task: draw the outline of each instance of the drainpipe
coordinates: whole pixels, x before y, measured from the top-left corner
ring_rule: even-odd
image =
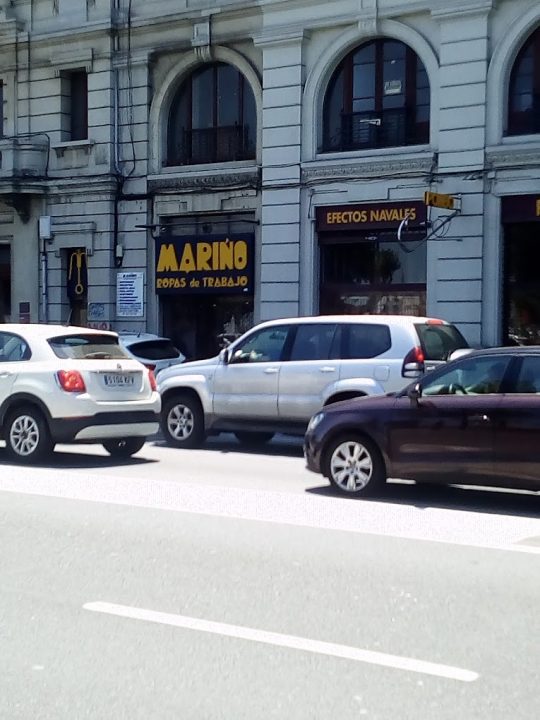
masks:
[[[48,298],[47,275],[47,254],[44,249],[41,254],[41,271],[42,279],[41,316],[41,320],[44,324],[48,322]]]
[[[47,241],[39,230],[39,223],[38,226],[38,238],[42,245],[41,252],[41,314],[41,322],[46,323],[48,322],[48,264],[46,245]]]
[[[120,90],[119,69],[115,65],[116,54],[119,49],[119,37],[118,30],[114,29],[112,35],[112,46],[111,61],[113,65],[112,70],[113,100],[113,163],[115,179],[115,191],[113,209],[113,266],[118,269],[122,266],[123,256],[123,247],[118,243],[119,233],[119,209],[120,197],[123,191],[123,177],[120,165],[119,134],[119,110],[120,106],[119,95]],[[113,9],[118,10],[116,3]]]

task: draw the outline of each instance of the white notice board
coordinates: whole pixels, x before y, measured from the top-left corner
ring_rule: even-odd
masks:
[[[117,274],[116,313],[117,317],[127,318],[140,317],[144,317],[144,272],[121,272]]]

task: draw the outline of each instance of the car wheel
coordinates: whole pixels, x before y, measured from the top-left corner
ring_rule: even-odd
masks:
[[[205,435],[203,410],[198,399],[189,394],[178,394],[165,401],[162,411],[162,420],[161,425],[164,436],[168,444],[180,448],[193,448],[198,446],[203,442]]]
[[[273,438],[275,433],[267,432],[260,432],[238,431],[234,433],[239,442],[247,446],[254,447],[266,444]]]
[[[367,495],[372,494],[383,487],[386,480],[386,471],[384,463],[378,448],[371,440],[357,435],[349,435],[340,437],[332,442],[325,453],[324,472],[332,484],[341,491],[348,494],[361,495]]]
[[[24,463],[31,463],[42,459],[51,453],[54,447],[47,422],[42,414],[37,408],[28,406],[15,409],[9,413],[5,424],[4,435],[8,455],[12,458]]]
[[[110,440],[103,443],[104,448],[112,457],[121,458],[126,458],[130,457],[139,451],[144,445],[147,438],[131,437],[127,438]]]

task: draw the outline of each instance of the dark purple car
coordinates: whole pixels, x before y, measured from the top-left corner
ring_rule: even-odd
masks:
[[[436,370],[396,394],[345,401],[324,408],[311,419],[305,438],[304,449],[308,468],[327,477],[333,485],[348,494],[369,495],[380,489],[388,477],[411,479],[424,482],[499,486],[540,490],[540,347],[514,347],[475,351]]]

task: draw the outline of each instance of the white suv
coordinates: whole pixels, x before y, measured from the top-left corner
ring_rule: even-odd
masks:
[[[22,462],[33,462],[44,457],[60,442],[86,442],[101,443],[112,456],[128,457],[142,448],[147,436],[154,434],[159,428],[160,399],[152,371],[130,357],[119,344],[117,334],[75,327],[23,324],[0,324],[0,433],[6,444],[8,455]]]
[[[234,342],[216,357],[206,360],[185,363],[162,371],[158,378],[158,388],[162,397],[162,430],[168,443],[178,447],[194,447],[201,443],[208,432],[233,431],[241,442],[265,443],[277,432],[302,435],[311,417],[324,405],[354,397],[382,394],[402,389],[410,380],[446,361],[454,350],[467,347],[467,343],[455,326],[438,319],[408,316],[362,316],[323,316],[276,320],[260,324]]]

